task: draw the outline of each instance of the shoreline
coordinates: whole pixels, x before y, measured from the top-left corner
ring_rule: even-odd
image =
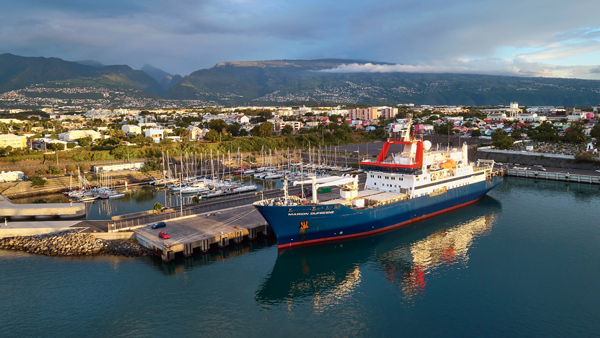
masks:
[[[125,240],[114,240],[97,238],[92,233],[81,233],[76,230],[67,230],[52,234],[25,236],[20,236],[8,237],[0,239],[0,249],[16,251],[20,251],[32,254],[51,256],[59,256],[63,257],[72,256],[95,256],[102,255],[132,257],[153,256],[153,252],[136,243]]]

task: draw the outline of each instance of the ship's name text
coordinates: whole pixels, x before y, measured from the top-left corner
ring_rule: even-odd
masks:
[[[309,212],[297,213],[288,213],[288,216],[298,216],[319,215],[323,215],[334,214],[334,211],[321,211],[317,212],[313,212],[307,213]]]

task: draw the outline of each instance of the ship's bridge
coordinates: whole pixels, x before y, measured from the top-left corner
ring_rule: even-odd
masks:
[[[370,171],[377,171],[398,173],[414,175],[419,175],[423,173],[423,142],[420,140],[407,140],[399,138],[389,138],[384,144],[378,156],[375,160],[365,160],[360,162],[361,167],[365,170]],[[388,158],[389,147],[393,144],[402,145],[402,151],[396,154],[392,154],[391,158]]]

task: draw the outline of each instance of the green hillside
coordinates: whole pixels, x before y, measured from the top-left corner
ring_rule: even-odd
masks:
[[[305,60],[281,60],[238,62],[222,62],[209,69],[202,69],[182,78],[167,76],[159,82],[145,71],[135,70],[125,65],[99,67],[53,58],[15,56],[11,54],[0,54],[0,93],[36,85],[44,87],[66,87],[109,88],[123,90],[133,97],[160,96],[170,99],[199,100],[227,105],[246,105],[301,104],[307,102],[318,102],[336,104],[367,104],[376,105],[406,103],[442,105],[468,105],[483,106],[504,105],[513,100],[527,106],[540,105],[585,106],[600,104],[600,81],[590,80],[550,78],[535,78],[483,75],[457,74],[373,73],[330,73],[322,70],[335,68],[343,64],[363,64],[369,61],[333,59]],[[60,94],[64,97],[80,98],[84,97],[97,98],[99,94]],[[165,75],[147,65],[146,70],[158,77]],[[44,94],[39,97],[48,97],[53,94]]]
[[[487,106],[505,104],[514,100],[525,105],[555,105],[574,106],[597,105],[600,101],[600,81],[590,80],[550,78],[531,78],[502,76],[459,74],[372,73],[332,73],[319,71],[325,69],[330,69],[342,64],[355,63],[367,63],[363,61],[340,60],[286,60],[243,62],[226,62],[220,63],[209,69],[200,70],[184,77],[168,90],[166,97],[173,99],[191,99],[212,100],[225,104],[265,104],[312,101],[348,104],[392,104],[403,103],[453,105],[483,105]]]
[[[45,83],[51,81],[59,81],[95,78],[100,79],[106,79],[115,86],[123,86],[144,91],[151,94],[158,95],[164,94],[164,90],[159,83],[143,71],[134,70],[127,66],[105,66],[100,68],[55,58],[31,57],[23,57],[10,54],[0,54],[0,93],[23,88],[32,85]],[[95,86],[94,81],[88,81],[89,86]],[[99,81],[98,86],[104,81]]]

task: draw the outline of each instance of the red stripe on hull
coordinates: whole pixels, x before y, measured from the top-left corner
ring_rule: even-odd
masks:
[[[337,237],[328,237],[320,239],[317,239],[300,242],[278,245],[278,249],[286,249],[300,246],[324,243],[325,242],[329,242],[349,239],[354,238],[367,236],[395,229],[428,218],[436,216],[440,214],[452,211],[469,205],[475,203],[480,199],[484,197],[483,195],[482,197],[469,202],[464,203],[459,205],[429,214],[414,218],[407,221],[379,229],[369,231],[358,234],[346,235],[341,236]]]

